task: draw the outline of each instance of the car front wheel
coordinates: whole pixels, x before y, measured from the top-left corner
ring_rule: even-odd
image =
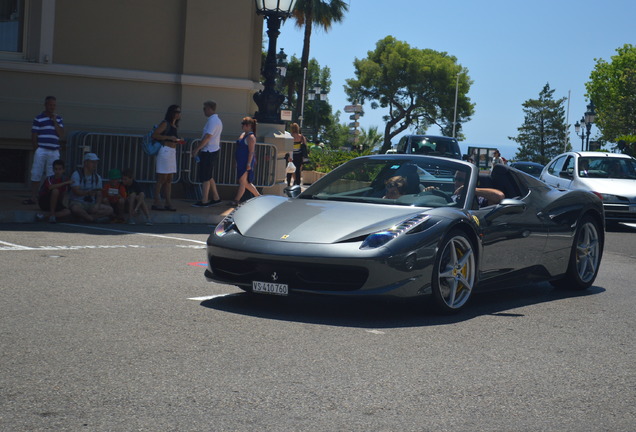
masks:
[[[447,313],[459,311],[468,301],[475,285],[477,271],[475,255],[472,243],[465,234],[455,231],[448,234],[442,242],[435,260],[432,284],[433,297],[440,311]]]

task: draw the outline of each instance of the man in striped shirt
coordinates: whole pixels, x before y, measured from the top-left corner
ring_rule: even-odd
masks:
[[[35,117],[32,124],[32,143],[35,151],[31,173],[32,189],[31,198],[22,202],[25,204],[33,204],[37,203],[37,197],[43,173],[47,176],[53,175],[53,161],[60,159],[60,139],[64,137],[64,126],[62,117],[56,114],[56,98],[53,96],[47,96],[44,103],[45,109],[42,113]]]

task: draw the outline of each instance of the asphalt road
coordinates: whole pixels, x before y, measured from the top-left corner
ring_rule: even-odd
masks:
[[[635,295],[636,229],[626,228],[609,234],[601,270],[594,287],[583,293],[562,292],[543,284],[475,296],[465,313],[451,317],[434,316],[423,301],[292,299],[265,296],[251,297],[230,286],[207,283],[203,277],[204,245],[210,226],[172,225],[150,226],[0,225],[0,431],[84,430],[89,431],[636,431],[636,299]]]

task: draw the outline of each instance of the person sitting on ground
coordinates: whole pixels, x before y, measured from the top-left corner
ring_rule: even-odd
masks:
[[[115,222],[119,223],[123,223],[124,219],[125,200],[127,196],[125,187],[121,182],[122,175],[119,169],[113,168],[108,173],[109,182],[102,188],[103,203],[109,205],[113,208],[115,215]]]
[[[69,207],[72,213],[77,216],[86,221],[91,222],[105,223],[109,221],[110,217],[113,213],[113,208],[109,205],[102,204],[102,179],[96,171],[99,158],[95,153],[87,153],[84,157],[83,167],[75,171],[71,177],[71,192],[69,200]]]
[[[385,189],[386,191],[383,197],[385,199],[396,199],[402,196],[406,192],[407,188],[407,183],[405,178],[401,176],[394,176],[385,181]]]
[[[141,188],[140,184],[134,179],[134,173],[131,168],[127,168],[122,171],[122,182],[126,190],[126,199],[127,209],[129,217],[128,222],[130,224],[135,224],[135,218],[139,213],[140,208],[144,216],[146,225],[152,225],[148,208],[145,202],[145,195]]]
[[[475,192],[477,199],[479,208],[499,204],[505,197],[504,193],[498,189],[490,188],[475,188]],[[452,197],[454,201],[458,201],[464,191],[464,186],[466,183],[466,173],[462,171],[456,171],[454,178],[454,183],[455,191]]]
[[[54,174],[46,178],[39,191],[38,203],[41,210],[48,212],[48,219],[50,223],[56,223],[58,218],[69,216],[71,213],[69,209],[64,206],[63,202],[65,193],[72,181],[67,179],[64,175],[65,170],[65,166],[63,161],[59,159],[54,161],[52,165]]]

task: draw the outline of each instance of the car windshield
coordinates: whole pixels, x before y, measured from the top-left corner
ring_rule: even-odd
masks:
[[[465,191],[471,174],[471,166],[454,160],[441,158],[420,156],[409,157],[405,156],[377,156],[357,158],[342,165],[299,195],[299,199],[310,199],[357,202],[424,207],[463,207],[464,195],[456,191]]]
[[[417,141],[413,142],[413,153],[420,154],[429,154],[439,156],[452,157],[458,159],[462,156],[456,152],[457,146],[452,139],[441,137],[418,137]]]
[[[582,157],[578,159],[578,171],[580,177],[619,179],[636,179],[636,163],[635,159],[606,157]]]

